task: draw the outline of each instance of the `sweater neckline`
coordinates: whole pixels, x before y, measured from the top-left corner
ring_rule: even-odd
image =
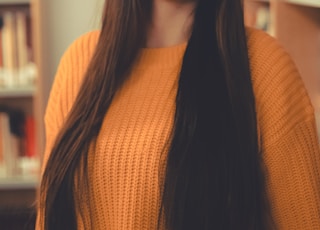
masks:
[[[185,42],[180,44],[168,47],[156,48],[142,48],[138,57],[135,67],[139,69],[144,68],[150,68],[157,69],[170,68],[175,67],[181,65],[183,56],[187,46],[187,42]]]

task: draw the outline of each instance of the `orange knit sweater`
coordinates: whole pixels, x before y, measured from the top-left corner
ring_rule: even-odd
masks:
[[[117,94],[105,118],[99,135],[91,147],[89,154],[89,191],[90,209],[85,205],[85,201],[78,206],[86,213],[84,221],[78,221],[79,229],[110,230],[154,230],[157,223],[159,204],[159,181],[164,174],[159,166],[163,160],[160,156],[172,128],[178,77],[186,44],[173,47],[153,49],[144,49],[129,79]],[[320,229],[320,153],[316,134],[313,110],[303,84],[293,63],[289,57],[273,38],[260,31],[248,29],[248,42],[253,84],[256,102],[259,132],[265,163],[267,167],[267,187],[274,219],[280,230],[313,230]],[[46,162],[55,137],[74,102],[83,77],[98,40],[99,32],[90,32],[74,42],[62,58],[51,93],[45,117],[47,145],[44,160]],[[37,230],[42,229],[38,221]],[[88,226],[91,218],[92,226]]]

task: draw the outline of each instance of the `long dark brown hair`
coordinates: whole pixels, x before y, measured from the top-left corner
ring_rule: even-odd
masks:
[[[167,158],[166,176],[162,188],[162,206],[158,220],[164,219],[166,229],[173,230],[199,229],[232,230],[271,230],[271,220],[266,193],[262,158],[258,145],[256,112],[251,80],[245,29],[243,21],[242,0],[198,0],[194,15],[194,21],[190,38],[184,55],[176,100],[175,120],[170,141],[170,146]],[[99,133],[102,122],[116,92],[128,76],[140,49],[145,45],[148,23],[151,19],[153,0],[106,0],[100,37],[94,54],[75,102],[57,138],[53,148],[42,179],[40,207],[44,209],[42,219],[46,230],[72,230],[77,229],[75,189],[75,177],[77,170],[87,173],[87,162],[89,145]],[[76,189],[87,189],[82,186]]]

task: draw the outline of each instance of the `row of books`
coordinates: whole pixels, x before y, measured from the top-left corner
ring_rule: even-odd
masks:
[[[0,14],[0,87],[16,87],[33,85],[36,74],[36,69],[33,61],[32,52],[31,23],[30,14],[25,11],[19,10],[17,11],[5,11]]]
[[[21,163],[26,161],[26,159],[35,159],[35,127],[34,120],[31,116],[26,116],[22,110],[10,108],[6,106],[0,106],[0,178],[8,177],[12,177],[17,175],[21,175],[25,171]]]

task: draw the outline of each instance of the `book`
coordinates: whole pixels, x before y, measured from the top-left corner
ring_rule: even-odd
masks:
[[[14,88],[26,86],[34,85],[35,81],[36,71],[35,65],[33,62],[32,48],[31,27],[31,21],[30,16],[26,11],[6,11],[0,14],[0,26],[1,30],[0,32],[1,40],[0,47],[1,54],[0,63],[0,87]],[[1,21],[3,25],[1,28]],[[1,64],[2,59],[2,66]]]
[[[18,175],[21,176],[34,175],[38,172],[39,166],[39,161],[35,154],[35,122],[33,116],[26,116],[22,110],[14,108],[9,107],[4,105],[0,105],[0,177],[14,177]]]
[[[18,84],[21,85],[27,85],[29,80],[27,76],[24,74],[28,65],[28,57],[27,36],[27,24],[26,26],[27,21],[26,14],[18,11],[15,15],[16,17],[16,40],[17,44],[16,45],[17,49],[17,53],[18,67],[17,65],[18,71],[18,80],[19,80]]]
[[[4,112],[0,112],[0,128],[1,138],[0,142],[1,150],[3,157],[3,161],[1,165],[2,169],[0,170],[2,174],[1,176],[6,177],[11,177],[17,174],[17,163],[18,151],[17,153],[18,148],[17,144],[18,140],[11,134],[10,129],[9,116],[8,114]]]
[[[16,37],[16,30],[15,25],[16,25],[14,13],[12,12],[6,12],[3,14],[4,26],[2,32],[3,36],[2,36],[3,58],[4,79],[5,86],[9,87],[13,87],[18,84],[17,74],[18,64],[17,56]]]
[[[2,30],[4,25],[2,24],[4,24],[2,16],[0,14],[0,68],[3,68],[3,58],[2,43]],[[1,85],[1,81],[0,83]]]
[[[25,124],[25,134],[24,143],[25,141],[24,148],[24,153],[23,155],[27,157],[35,157],[35,148],[36,144],[35,139],[35,121],[33,117],[32,116],[28,116],[26,119]]]
[[[256,14],[256,20],[255,27],[257,28],[268,32],[270,27],[270,12],[269,7],[265,6],[262,6],[258,8]]]

